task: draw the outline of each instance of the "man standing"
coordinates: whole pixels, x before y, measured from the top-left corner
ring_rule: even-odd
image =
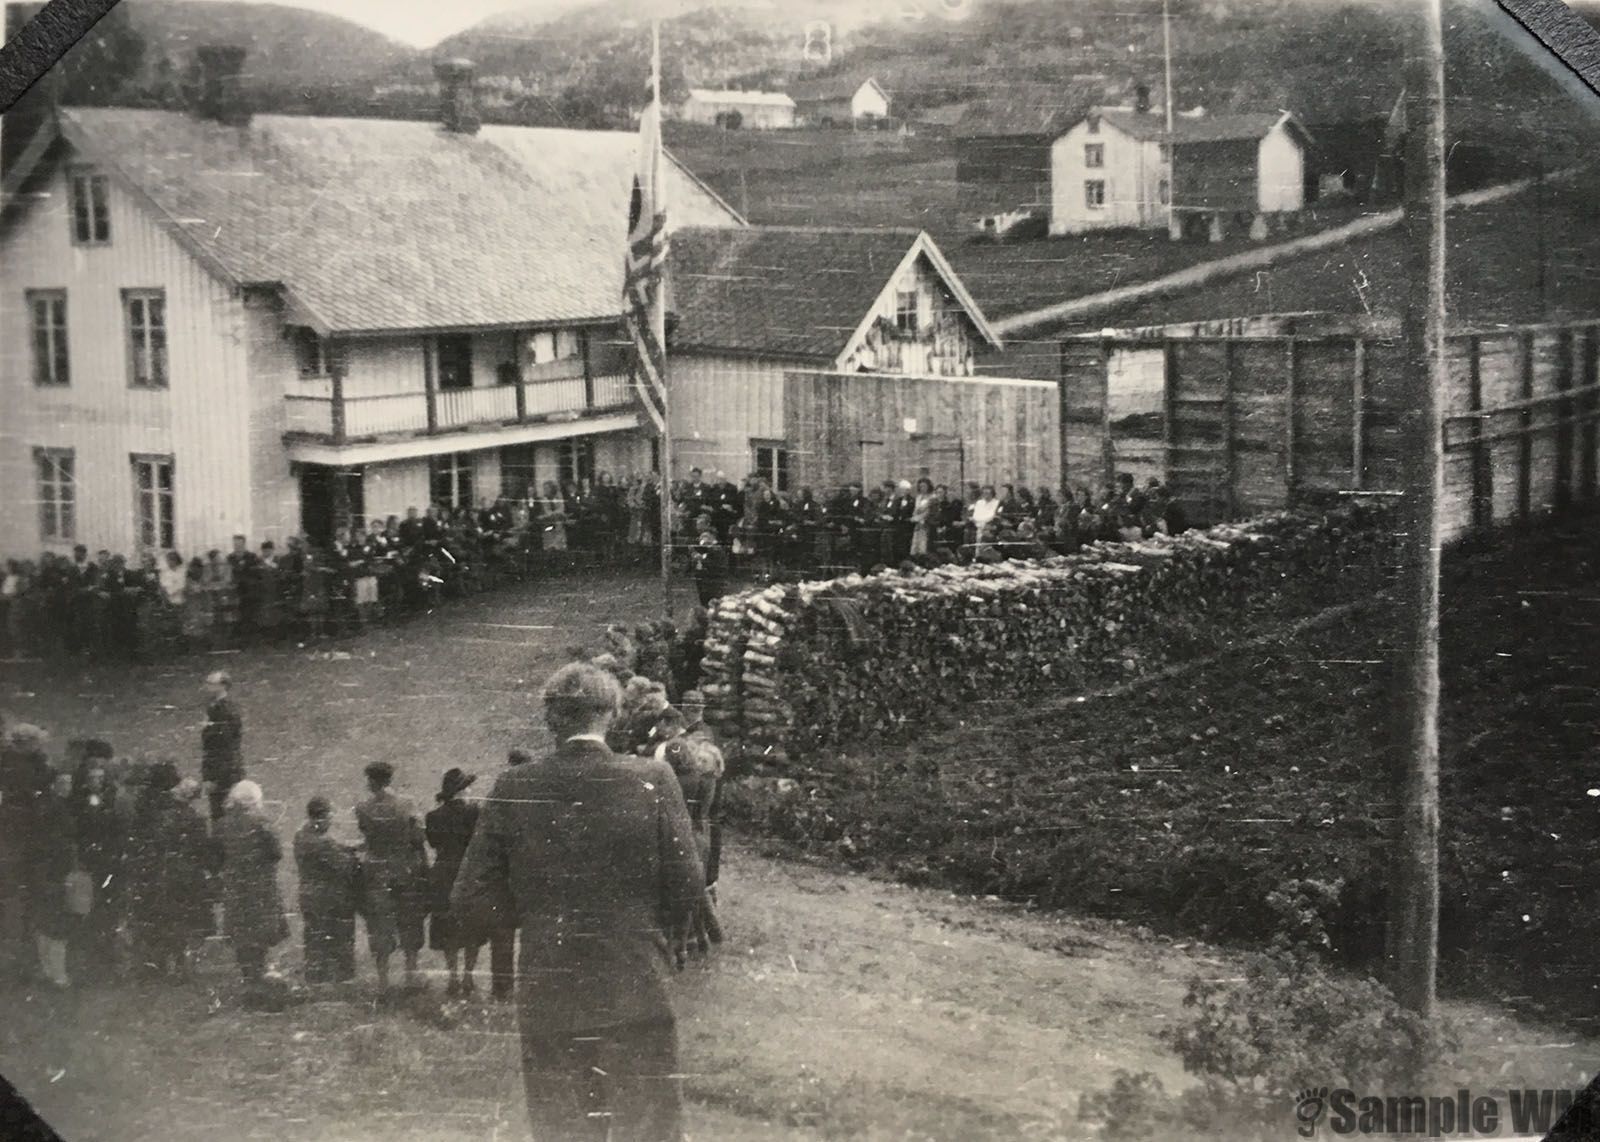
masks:
[[[403,953],[406,991],[422,990],[424,986],[418,972],[419,953],[423,945],[427,903],[428,862],[423,827],[411,802],[390,792],[395,767],[380,760],[367,765],[364,771],[370,796],[355,808],[357,823],[364,842],[365,916],[370,950],[373,956],[381,996],[390,998],[389,959],[397,948]]]
[[[619,759],[603,743],[621,699],[615,678],[589,663],[572,663],[555,672],[542,691],[545,719],[558,745],[543,763],[514,766],[501,773],[483,809],[453,890],[452,909],[492,926],[497,915],[513,914],[522,930],[518,998],[526,1095],[535,1140],[611,1139],[615,1142],[675,1142],[682,1138],[682,1097],[677,1071],[677,1034],[668,988],[674,947],[704,898],[704,875],[686,805],[670,766],[653,759]]]
[[[234,785],[246,777],[242,756],[242,717],[231,697],[231,680],[227,672],[217,671],[206,676],[203,689],[207,696],[206,723],[202,729],[201,740],[202,751],[201,778],[207,787],[211,820],[216,821],[222,817],[228,793]]]

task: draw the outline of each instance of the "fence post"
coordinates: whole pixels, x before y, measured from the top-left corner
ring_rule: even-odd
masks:
[[[1174,364],[1176,352],[1171,338],[1163,340],[1163,369],[1164,379],[1162,399],[1162,482],[1167,485],[1171,485],[1175,433],[1174,414],[1175,407],[1174,392],[1174,379],[1177,374]]]
[[[435,434],[438,430],[437,384],[435,360],[435,341],[430,337],[424,340],[424,368],[426,423],[426,429],[429,434]]]
[[[1569,396],[1557,401],[1556,462],[1554,505],[1558,511],[1567,510],[1572,504],[1574,429],[1573,419],[1576,411],[1573,399]],[[1556,383],[1557,391],[1565,393],[1573,389],[1574,359],[1574,335],[1571,327],[1563,327],[1559,334]]]
[[[1068,342],[1064,340],[1058,342],[1058,403],[1058,463],[1057,486],[1064,489],[1069,479],[1068,456],[1068,434],[1067,419],[1068,405],[1067,372]],[[960,430],[958,425],[957,431],[958,439]]]
[[[1102,446],[1102,488],[1112,487],[1115,482],[1115,456],[1111,430],[1109,396],[1109,375],[1111,348],[1110,340],[1101,340],[1101,391],[1100,395]],[[1164,384],[1170,382],[1164,377]]]
[[[1518,456],[1518,520],[1525,524],[1531,516],[1531,483],[1533,456],[1532,437],[1534,409],[1526,403],[1519,413],[1520,428]],[[1531,401],[1534,395],[1534,333],[1524,332],[1519,336],[1520,354],[1520,399],[1525,402]]]
[[[1295,451],[1296,447],[1295,413],[1297,397],[1297,379],[1298,357],[1296,340],[1291,336],[1286,342],[1285,423],[1285,450],[1284,463],[1285,505],[1292,508],[1295,504],[1297,475]]]
[[[1582,405],[1586,419],[1582,427],[1580,482],[1586,498],[1594,498],[1597,493],[1597,484],[1600,480],[1600,440],[1600,422],[1596,418],[1600,413],[1600,394],[1590,392],[1583,398]],[[1583,360],[1579,387],[1588,388],[1600,383],[1600,333],[1593,324],[1585,330]]]
[[[1490,528],[1494,521],[1493,480],[1493,467],[1489,446],[1483,443],[1484,427],[1481,370],[1481,339],[1473,335],[1468,340],[1468,387],[1469,409],[1472,413],[1470,436],[1471,441],[1470,460],[1473,528],[1478,530]]]
[[[1224,340],[1224,384],[1222,416],[1222,439],[1223,455],[1222,460],[1225,484],[1224,492],[1227,516],[1231,520],[1238,517],[1237,473],[1235,449],[1236,353],[1234,338]]]
[[[1352,410],[1352,443],[1351,460],[1353,489],[1360,490],[1364,488],[1366,414],[1367,392],[1367,347],[1365,338],[1357,337],[1353,343]]]

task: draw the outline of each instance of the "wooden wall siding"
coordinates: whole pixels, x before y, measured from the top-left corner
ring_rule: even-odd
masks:
[[[1058,386],[1037,382],[895,377],[890,375],[790,372],[786,380],[784,439],[789,443],[792,486],[830,491],[855,480],[868,485],[886,479],[914,479],[923,474],[954,487],[963,476],[970,482],[1058,486],[1061,478],[1060,447],[1061,412]],[[915,432],[907,432],[909,419],[915,421]]]
[[[861,343],[844,362],[843,371],[854,372],[858,367],[917,375],[971,375],[974,371],[974,330],[964,311],[945,287],[930,262],[920,255],[900,276],[890,282],[869,313],[872,318],[895,322],[898,291],[913,290],[917,293],[919,327],[938,330],[930,340],[903,341],[888,338],[870,326]]]
[[[1310,336],[1096,338],[1064,342],[1061,355],[1063,445],[1071,481],[1100,484],[1111,434],[1104,413],[1106,363],[1116,350],[1161,344],[1167,357],[1164,437],[1167,477],[1174,492],[1200,521],[1259,513],[1357,490],[1398,490],[1407,411],[1400,403],[1403,351],[1394,337],[1354,333]],[[1453,538],[1478,527],[1530,519],[1600,492],[1600,323],[1451,334],[1449,339],[1445,480],[1442,510],[1446,535]]]
[[[15,494],[4,497],[0,521],[18,555],[40,548],[33,447],[72,447],[76,457],[79,542],[134,554],[135,540],[132,453],[174,456],[176,545],[185,555],[227,545],[232,533],[255,531],[250,483],[250,412],[252,400],[246,374],[246,348],[250,333],[242,299],[230,288],[210,275],[113,183],[110,192],[111,243],[102,247],[75,247],[70,239],[65,178],[58,173],[29,189],[43,192],[0,234],[0,262],[6,270],[0,299],[0,396],[5,409],[0,468]],[[129,388],[122,293],[125,288],[165,289],[169,389],[147,390]],[[67,290],[71,386],[40,389],[32,384],[30,322],[24,291],[38,287]]]
[[[253,294],[245,298],[250,406],[249,436],[250,442],[249,468],[254,542],[271,539],[281,548],[286,537],[301,531],[299,482],[292,470],[282,439],[288,427],[288,409],[282,395],[298,378],[298,363],[293,343],[284,336],[281,307],[275,298],[261,294]]]
[[[421,510],[428,506],[430,494],[430,465],[427,458],[366,465],[363,469],[362,489],[365,513],[368,518],[385,518],[392,514],[404,519],[408,508],[414,506]]]
[[[674,355],[669,363],[670,423],[673,439],[673,477],[682,479],[696,465],[708,473],[721,469],[738,482],[752,466],[751,439],[781,439],[785,437],[784,375],[790,364],[756,359]]]

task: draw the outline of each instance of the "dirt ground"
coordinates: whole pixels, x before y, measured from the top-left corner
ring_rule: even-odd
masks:
[[[680,1011],[692,1129],[698,1139],[1077,1139],[1089,1134],[1076,1118],[1079,1092],[1108,1084],[1117,1068],[1153,1071],[1173,1090],[1185,1079],[1158,1035],[1182,1016],[1183,985],[1192,974],[1233,975],[1227,953],[1153,936],[1137,928],[900,886],[770,855],[755,842],[735,837],[726,860],[721,899],[728,943],[681,976]],[[91,982],[72,1002],[8,994],[0,1032],[0,1069],[72,1140],[243,1138],[416,1140],[526,1137],[513,1025],[508,1010],[435,1002],[397,1013],[372,1010],[370,969],[351,991],[272,1016],[239,1011],[225,947],[209,946],[200,982],[186,987]],[[332,796],[346,831],[365,763],[383,756],[398,765],[400,791],[430,805],[440,770],[453,764],[492,773],[511,744],[543,744],[531,694],[544,674],[609,620],[651,615],[659,599],[648,579],[620,576],[565,580],[453,604],[435,614],[339,643],[206,656],[153,666],[97,665],[67,672],[41,664],[6,664],[0,701],[10,715],[42,723],[56,736],[105,735],[127,754],[176,757],[187,771],[198,766],[199,676],[220,664],[233,671],[245,715],[248,764],[291,832],[312,792]],[[1451,1006],[1465,1042],[1463,1084],[1492,1087],[1580,1085],[1600,1043],[1515,1022],[1491,1007]],[[300,957],[294,940],[280,948],[280,967],[293,975]],[[284,869],[285,900],[294,900],[292,869]]]

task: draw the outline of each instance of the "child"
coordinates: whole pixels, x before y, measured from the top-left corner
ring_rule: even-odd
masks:
[[[358,894],[358,860],[353,849],[328,835],[333,816],[329,801],[320,795],[307,802],[307,821],[295,834],[293,847],[299,879],[299,902],[304,924],[305,979],[308,984],[349,981],[355,977],[355,917]]]
[[[709,608],[714,601],[724,593],[727,577],[729,573],[729,555],[720,542],[710,515],[701,516],[698,540],[690,552],[691,564],[701,606]]]

